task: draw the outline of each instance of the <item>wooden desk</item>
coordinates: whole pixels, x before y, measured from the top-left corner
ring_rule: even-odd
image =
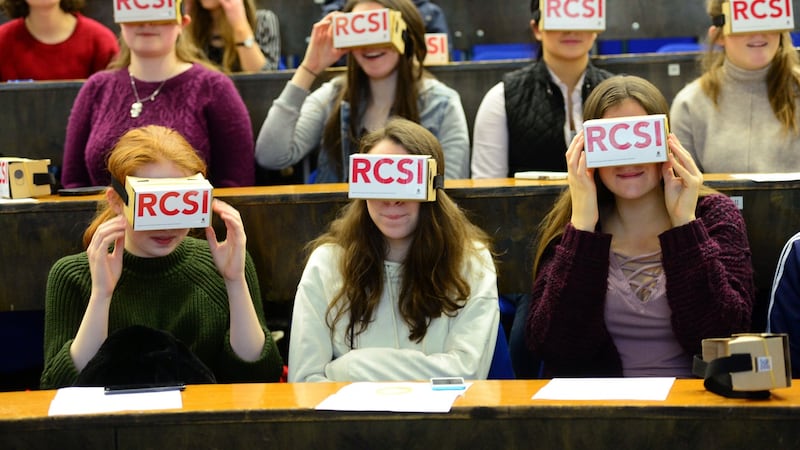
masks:
[[[270,325],[277,329],[288,328],[295,291],[305,262],[304,244],[320,234],[347,199],[345,184],[328,185],[295,185],[216,189],[214,195],[231,203],[241,212],[248,237],[248,248],[256,263]],[[50,266],[61,256],[81,251],[81,235],[96,211],[98,197],[55,197],[45,197],[35,204],[0,204],[0,228],[6,238],[0,248],[0,311],[43,309],[46,279]],[[509,179],[491,180],[456,180],[447,182],[448,192],[468,213],[472,220],[492,236],[499,255],[499,288],[501,293],[529,292],[531,282],[531,240],[538,224],[564,186],[564,181],[529,181]],[[753,327],[760,331],[765,325],[766,304],[779,253],[785,241],[800,229],[800,181],[760,183],[731,179],[724,175],[706,175],[707,183],[730,196],[741,198],[756,272],[758,303]],[[221,233],[220,223],[214,224]]]
[[[132,449],[261,448],[278,449],[301,448],[330,449],[355,448],[441,448],[634,449],[763,449],[800,449],[800,387],[773,390],[772,399],[759,401],[726,399],[705,391],[700,380],[677,380],[666,401],[559,401],[531,400],[532,395],[548,381],[544,380],[476,381],[448,414],[392,413],[363,413],[315,411],[314,406],[345,384],[333,383],[201,385],[186,387],[181,410],[47,417],[47,409],[56,391],[41,391],[0,393],[0,447],[33,449],[72,448]]]

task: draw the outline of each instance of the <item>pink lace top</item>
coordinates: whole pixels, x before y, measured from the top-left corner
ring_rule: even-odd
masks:
[[[691,355],[686,354],[676,339],[671,322],[672,311],[667,301],[665,279],[661,262],[661,253],[660,251],[631,257],[611,253],[605,311],[605,323],[621,358],[624,376],[668,376],[691,377]]]

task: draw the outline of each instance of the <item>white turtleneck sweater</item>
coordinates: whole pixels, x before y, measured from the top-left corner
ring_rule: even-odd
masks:
[[[774,115],[768,99],[766,77],[770,66],[756,71],[739,68],[726,59],[723,66],[722,86],[718,106],[703,92],[698,79],[685,86],[676,96],[671,107],[670,127],[694,158],[700,170],[706,173],[753,173],[800,172],[800,135],[786,130]],[[800,123],[800,106],[798,106],[798,123]]]

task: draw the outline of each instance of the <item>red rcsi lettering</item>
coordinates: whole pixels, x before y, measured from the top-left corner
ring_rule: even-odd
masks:
[[[574,18],[582,18],[603,17],[603,0],[547,0],[546,5],[546,17],[559,18],[563,17]]]
[[[367,13],[352,13],[344,15],[338,15],[334,17],[334,34],[337,36],[343,36],[348,35],[352,32],[354,34],[374,33],[383,30],[388,30],[388,15],[386,11],[376,11]]]
[[[411,183],[414,179],[414,172],[408,166],[414,162],[410,159],[403,159],[397,162],[397,168],[399,173],[404,176],[397,179],[397,182],[401,184],[407,184]]]
[[[427,39],[426,45],[428,53],[435,54],[443,52],[447,48],[444,37],[440,36],[429,36]]]
[[[347,16],[341,15],[335,15],[334,18],[334,35],[338,36],[350,34],[348,32],[348,21]]]
[[[5,184],[7,183],[8,171],[7,162],[5,161],[0,161],[0,184]]]
[[[156,9],[160,9],[166,7],[173,7],[174,5],[173,0],[153,0],[149,1],[143,0],[117,0],[116,5],[116,10],[121,10],[125,9],[130,10],[134,9],[141,10],[146,10],[151,8]],[[133,7],[130,6],[132,2]]]
[[[377,181],[382,184],[389,184],[394,181],[394,177],[383,177],[380,172],[382,166],[388,164],[392,164],[393,160],[386,158],[384,158],[379,160],[375,163],[373,171],[373,175],[376,180]]]
[[[788,16],[791,6],[791,0],[754,0],[750,2],[742,0],[732,0],[732,5],[733,20],[765,19],[766,18],[778,18]]]
[[[369,160],[363,159],[354,159],[352,170],[352,176],[355,183],[359,183],[359,177],[363,178],[363,183],[369,183],[370,181],[368,174],[368,172],[370,169],[370,165]]]
[[[425,166],[424,161],[407,158],[394,159],[390,158],[381,158],[373,162],[368,159],[353,159],[351,178],[353,183],[371,183],[376,182],[382,184],[390,184],[394,183],[403,184],[421,183],[424,178]]]
[[[209,191],[185,191],[182,196],[179,192],[172,191],[161,194],[160,199],[157,194],[151,193],[140,193],[136,216],[141,217],[149,216],[154,217],[159,215],[174,216],[179,214],[190,215],[198,213],[207,214],[209,206]],[[172,199],[180,199],[177,204],[173,202],[173,207],[169,207],[168,202]]]
[[[589,127],[585,130],[586,148],[588,153],[596,150],[603,151],[608,151],[608,147],[614,150],[627,150],[633,147],[637,149],[647,149],[654,145],[659,147],[663,146],[663,135],[661,123],[658,121],[641,121],[633,124],[625,123],[621,123],[615,124],[606,130],[604,127]],[[620,136],[620,132],[624,132],[630,130],[634,137],[626,139]]]

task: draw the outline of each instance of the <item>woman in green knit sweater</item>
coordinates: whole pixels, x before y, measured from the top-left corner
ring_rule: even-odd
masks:
[[[107,204],[87,229],[84,236],[85,252],[59,259],[52,268],[48,279],[45,318],[45,359],[41,388],[55,388],[72,385],[112,332],[137,325],[168,332],[185,344],[213,373],[218,382],[257,382],[278,381],[282,370],[282,360],[266,326],[260,302],[261,297],[254,265],[246,250],[246,237],[239,212],[223,201],[213,200],[212,209],[226,225],[227,238],[219,242],[212,227],[205,228],[206,240],[188,237],[188,229],[134,231],[123,215],[123,201],[112,188],[106,191]],[[113,178],[123,184],[127,176],[154,178],[183,177],[206,172],[206,166],[187,141],[177,132],[161,126],[150,126],[127,131],[109,154],[108,169]]]

